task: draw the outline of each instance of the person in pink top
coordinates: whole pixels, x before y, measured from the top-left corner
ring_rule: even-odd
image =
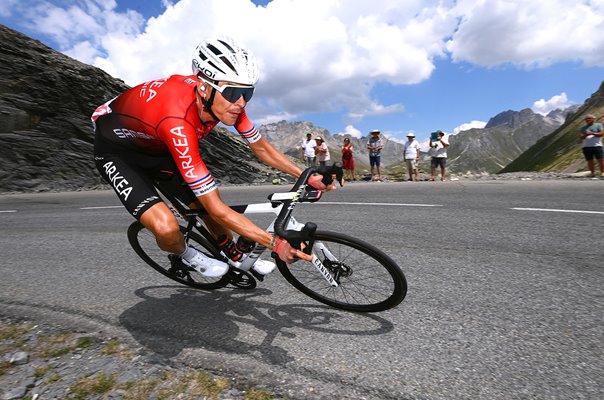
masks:
[[[187,246],[176,218],[158,194],[154,186],[157,179],[167,182],[174,181],[173,190],[179,192],[192,206],[204,208],[209,214],[205,221],[210,231],[225,248],[232,248],[232,232],[272,249],[285,262],[294,262],[296,251],[286,241],[258,227],[246,217],[234,211],[221,200],[217,185],[199,153],[198,140],[210,133],[219,122],[234,127],[261,162],[297,178],[302,171],[258,133],[245,111],[246,104],[252,99],[259,74],[254,56],[229,38],[219,38],[202,42],[195,50],[192,60],[193,75],[176,75],[143,83],[134,87],[97,108],[91,117],[95,128],[94,155],[97,168],[104,179],[110,183],[127,210],[154,234],[158,245],[162,250],[181,256],[184,263],[206,276],[221,276],[229,270],[225,263],[216,263],[195,249]],[[317,189],[324,190],[320,175],[316,175],[308,182]],[[261,263],[259,273],[269,273],[275,266]],[[190,190],[180,184],[184,180]]]

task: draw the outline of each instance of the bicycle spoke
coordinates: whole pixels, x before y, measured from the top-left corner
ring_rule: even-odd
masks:
[[[287,265],[282,271],[285,278],[297,288],[311,297],[319,301],[332,306],[355,311],[378,311],[393,307],[402,301],[406,293],[406,282],[402,273],[396,264],[381,252],[370,245],[345,235],[328,232],[317,232],[317,242],[313,251],[332,275],[338,277],[339,286],[334,288],[320,275],[311,263],[299,261],[293,264]]]

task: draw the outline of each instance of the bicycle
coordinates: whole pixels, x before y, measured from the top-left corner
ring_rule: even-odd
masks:
[[[317,230],[317,225],[311,222],[299,223],[292,215],[296,205],[303,202],[317,202],[323,193],[314,189],[307,182],[312,173],[318,172],[323,175],[325,184],[333,183],[333,176],[342,183],[342,167],[338,165],[326,167],[310,167],[304,171],[288,192],[274,193],[268,196],[268,202],[229,206],[241,214],[276,214],[275,218],[266,230],[285,239],[294,247],[304,249],[299,253],[300,259],[288,265],[278,258],[276,254],[271,254],[282,276],[298,290],[317,301],[339,309],[360,312],[377,312],[393,308],[402,302],[407,293],[407,283],[403,271],[389,256],[370,244],[342,233]],[[128,239],[135,252],[150,266],[172,280],[197,289],[212,290],[232,285],[241,289],[253,289],[265,278],[253,270],[253,266],[268,249],[256,242],[244,260],[237,267],[222,253],[213,237],[203,223],[202,217],[206,212],[202,209],[190,209],[172,193],[161,188],[161,183],[157,182],[157,190],[182,223],[181,228],[186,241],[208,256],[229,264],[229,271],[224,276],[217,278],[205,277],[183,263],[179,256],[167,253],[159,249],[152,234],[138,220],[128,227]]]

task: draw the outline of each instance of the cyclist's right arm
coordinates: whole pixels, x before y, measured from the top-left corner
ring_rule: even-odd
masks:
[[[158,131],[162,139],[169,149],[183,177],[196,196],[203,207],[220,225],[260,244],[272,250],[274,243],[271,234],[257,226],[245,216],[234,211],[222,201],[212,176],[207,167],[200,156],[197,137],[194,128],[183,120],[175,119],[171,121],[164,121]],[[277,238],[279,244],[278,249],[279,258],[288,263],[292,262],[297,252],[289,244],[285,245]]]

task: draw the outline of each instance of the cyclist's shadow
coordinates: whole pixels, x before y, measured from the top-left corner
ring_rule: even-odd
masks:
[[[182,286],[153,286],[139,289],[134,293],[143,300],[122,313],[119,318],[121,323],[140,344],[154,352],[169,358],[175,356],[185,348],[202,348],[212,351],[220,351],[257,357],[270,364],[282,365],[294,360],[285,349],[272,343],[279,334],[288,339],[297,337],[288,328],[310,329],[325,333],[344,335],[379,335],[394,330],[391,322],[374,314],[347,313],[319,304],[290,304],[277,306],[257,300],[273,293],[264,287],[248,291],[228,289],[208,292],[190,289]],[[238,339],[240,332],[244,337],[250,335],[249,330],[264,336],[261,344],[255,344],[259,340],[242,341]]]

